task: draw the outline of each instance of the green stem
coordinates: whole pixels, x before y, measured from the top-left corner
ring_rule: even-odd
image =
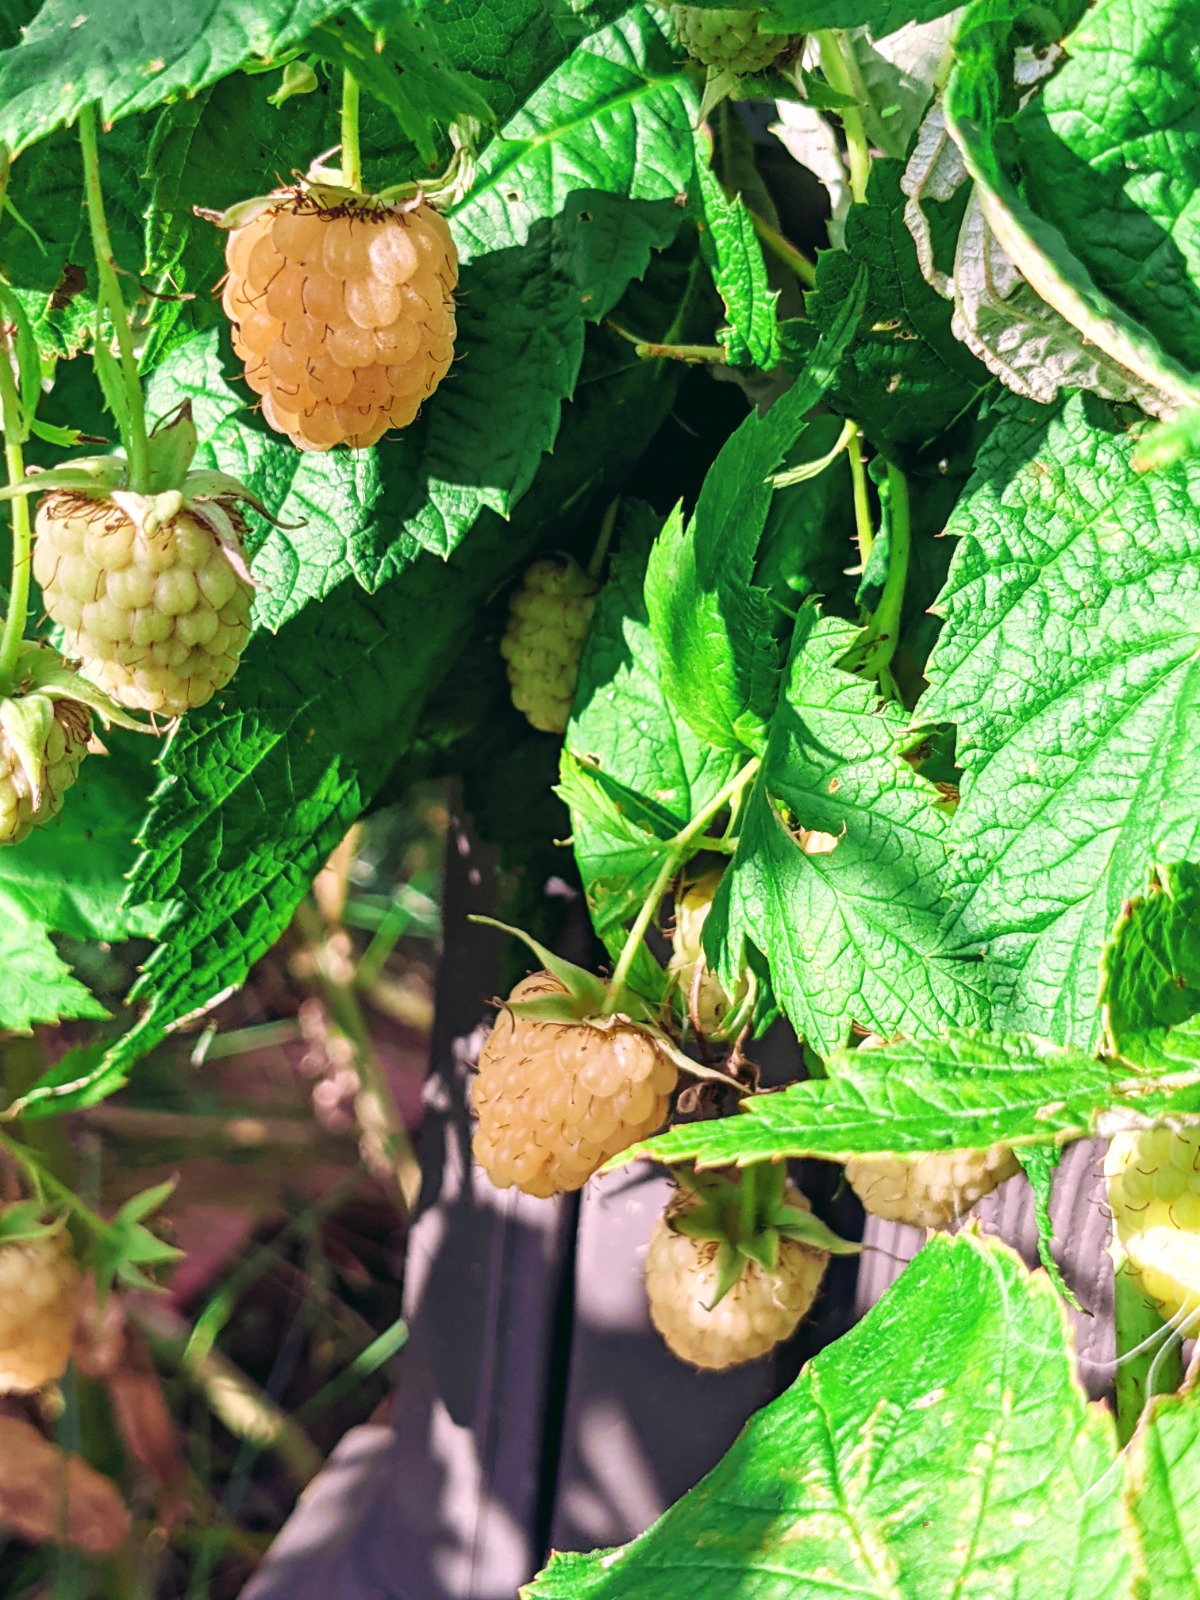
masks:
[[[839,107],[837,114],[841,119],[847,143],[852,198],[856,203],[865,204],[871,163],[870,151],[861,113],[857,106]],[[817,34],[821,68],[831,88],[850,98],[855,98],[855,89],[844,58],[840,30],[824,30]]]
[[[807,288],[815,288],[817,280],[816,266],[778,230],[756,212],[747,208],[755,231],[761,242],[782,262],[789,267]]]
[[[341,163],[343,183],[348,188],[358,192],[362,191],[362,166],[359,119],[360,93],[358,81],[350,71],[346,70],[343,75],[341,106]]]
[[[865,571],[874,543],[869,494],[858,429],[856,426],[846,442],[852,477],[856,537],[863,571]]]
[[[619,1009],[621,993],[630,971],[663,897],[680,866],[694,853],[710,822],[727,806],[732,805],[758,772],[762,761],[756,757],[746,763],[729,783],[679,832],[668,843],[662,864],[651,889],[627,937],[609,983],[605,1010],[609,1015]]]
[[[0,693],[8,693],[13,687],[18,655],[24,636],[27,615],[32,551],[32,531],[28,496],[19,495],[10,504],[12,535],[12,571],[8,608],[0,641]],[[11,345],[7,335],[0,335],[0,417],[3,421],[5,462],[9,484],[15,484],[24,480],[23,431],[19,398],[11,361]]]
[[[872,638],[862,669],[862,676],[878,677],[889,665],[897,645],[908,570],[911,541],[910,509],[907,483],[902,472],[889,463],[887,473],[891,521],[891,537],[888,555],[888,572],[883,591],[873,616],[870,629]]]
[[[78,124],[83,163],[86,203],[98,273],[98,309],[107,312],[113,326],[127,398],[127,420],[122,430],[129,466],[130,485],[137,492],[144,492],[149,480],[148,440],[144,400],[134,349],[128,314],[117,276],[113,251],[105,214],[100,174],[95,105],[89,104],[80,111]],[[99,315],[95,338],[101,338]]]
[[[599,580],[611,542],[621,502],[619,494],[606,509],[597,540],[586,569],[588,576],[595,580]]]

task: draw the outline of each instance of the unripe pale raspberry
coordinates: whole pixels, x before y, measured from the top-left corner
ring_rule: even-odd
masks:
[[[705,66],[739,76],[759,74],[796,53],[797,41],[785,34],[767,32],[760,25],[758,10],[715,9],[671,3],[669,12],[679,42],[689,55]]]
[[[909,1158],[886,1156],[852,1159],[846,1163],[845,1174],[867,1211],[881,1218],[922,1227],[943,1228],[960,1218],[981,1198],[1019,1170],[1019,1165],[1009,1146],[996,1145],[986,1149],[947,1150]]]
[[[664,1123],[678,1075],[676,1065],[648,1032],[622,1017],[563,1023],[520,1017],[504,1006],[480,1055],[472,1098],[478,1122],[473,1148],[477,1160],[497,1187],[515,1186],[538,1197],[579,1189],[608,1159],[656,1131]],[[508,998],[512,1003],[566,993],[565,986],[547,972],[539,972],[521,981]]]
[[[513,703],[537,730],[562,734],[566,729],[574,696],[582,650],[595,605],[598,585],[578,564],[568,558],[546,558],[531,565],[511,599],[509,622],[500,647],[507,665]]]
[[[190,508],[179,493],[147,497],[121,494],[106,498],[56,490],[42,499],[37,512],[34,569],[49,616],[63,627],[67,653],[79,659],[81,672],[124,707],[175,716],[203,704],[232,678],[248,638],[253,588],[247,573],[240,517],[232,510]]]
[[[1127,1256],[1131,1274],[1167,1319],[1200,1309],[1200,1124],[1185,1124],[1176,1129],[1161,1127],[1118,1134],[1111,1139],[1104,1166],[1115,1233]]]
[[[75,783],[90,739],[91,715],[86,707],[72,700],[57,700],[36,773],[31,775],[9,733],[0,725],[0,845],[20,842],[35,828],[52,819],[60,811],[66,791]]]
[[[692,1237],[676,1231],[672,1222],[699,1204],[695,1196],[681,1190],[654,1226],[646,1253],[645,1280],[651,1320],[673,1354],[699,1368],[723,1370],[761,1357],[793,1333],[816,1299],[829,1255],[798,1241],[780,1237],[777,1269],[770,1273],[756,1261],[747,1260],[734,1286],[709,1310],[717,1292],[719,1241]],[[788,1183],[782,1203],[797,1210],[810,1211],[809,1201]]]
[[[387,430],[407,427],[444,376],[452,362],[456,328],[453,292],[457,284],[457,254],[445,219],[425,201],[390,205],[371,200],[325,205],[304,191],[288,191],[228,235],[223,306],[233,325],[233,346],[245,365],[246,382],[261,398],[265,420],[304,450],[324,451],[342,443],[358,449],[375,444]]]
[[[62,1377],[68,1363],[79,1306],[80,1278],[65,1231],[0,1244],[0,1392],[24,1392],[36,1390]]]
[[[676,903],[672,942],[673,952],[669,962],[669,970],[675,977],[689,1014],[704,1034],[711,1035],[720,1031],[731,1009],[732,1003],[715,972],[704,962],[702,932],[723,873],[718,869],[706,874],[689,887]],[[738,1001],[745,995],[746,984],[744,979],[738,991]]]

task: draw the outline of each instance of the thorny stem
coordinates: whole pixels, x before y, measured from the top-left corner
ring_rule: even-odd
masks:
[[[853,200],[860,204],[865,203],[871,163],[870,151],[860,110],[857,105],[839,107],[836,113],[841,119],[846,139],[850,174],[850,187]],[[823,30],[817,35],[821,68],[830,87],[849,98],[855,98],[855,91],[843,54],[843,42],[840,30]]]
[[[762,243],[785,265],[790,268],[807,288],[815,288],[817,280],[816,266],[776,228],[752,209],[747,208],[756,234]]]
[[[113,326],[126,393],[128,410],[126,423],[122,430],[128,459],[131,488],[143,493],[149,477],[148,442],[144,399],[133,344],[128,314],[117,277],[112,246],[105,214],[100,176],[95,105],[89,104],[80,111],[78,124],[83,163],[86,202],[99,279],[97,341],[101,339],[100,312],[107,311]]]
[[[362,191],[362,168],[359,117],[360,91],[358,81],[348,68],[343,75],[341,106],[341,167],[343,184],[347,188],[358,192]]]
[[[668,842],[663,861],[649,894],[645,900],[623,946],[608,986],[605,1013],[610,1014],[619,1008],[623,988],[641,945],[671,881],[680,867],[698,847],[698,842],[705,834],[709,823],[727,806],[733,805],[757,773],[762,761],[756,757],[745,764],[734,777],[687,825]]]
[[[31,567],[32,536],[29,498],[21,494],[11,502],[10,513],[12,534],[11,579],[8,608],[0,640],[0,693],[7,693],[12,687],[15,668],[26,625]],[[19,399],[11,361],[12,347],[7,333],[0,331],[0,413],[4,434],[4,451],[8,482],[13,485],[24,480],[24,438]]]

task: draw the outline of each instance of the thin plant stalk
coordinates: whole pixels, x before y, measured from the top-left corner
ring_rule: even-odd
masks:
[[[727,806],[732,806],[760,769],[761,759],[756,757],[749,761],[721,791],[669,842],[657,877],[627,937],[609,983],[605,1010],[610,1014],[619,1008],[621,994],[639,950],[672,879],[681,866],[695,850],[697,841],[705,836],[709,823]]]
[[[32,529],[28,496],[19,495],[10,504],[12,542],[9,602],[0,641],[0,692],[11,690],[19,650],[24,637],[27,616],[32,554]],[[20,405],[12,363],[12,348],[8,333],[0,333],[0,417],[3,423],[5,464],[10,485],[23,481],[25,473],[23,449],[24,437]]]
[[[360,90],[358,82],[352,72],[346,70],[343,75],[341,103],[341,164],[343,184],[350,189],[360,193],[362,188],[362,167],[360,129]]]
[[[785,265],[792,270],[805,287],[811,289],[816,287],[817,275],[816,265],[776,228],[754,210],[747,208],[756,234],[763,245]]]
[[[127,308],[120,288],[104,207],[100,175],[95,106],[89,103],[79,113],[78,128],[82,152],[86,204],[99,279],[97,341],[101,338],[100,317],[105,310],[112,322],[126,394],[128,413],[123,433],[132,488],[144,493],[149,477],[148,439],[144,401]]]
[[[846,139],[852,199],[859,204],[865,204],[871,164],[870,150],[861,113],[856,104],[839,107],[836,113],[841,119]],[[831,88],[850,99],[855,98],[854,86],[844,58],[839,30],[823,30],[817,35],[820,64],[825,77]]]

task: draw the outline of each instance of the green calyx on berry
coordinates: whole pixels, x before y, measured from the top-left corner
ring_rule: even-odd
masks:
[[[0,699],[0,844],[15,844],[59,813],[67,790],[75,783],[90,740],[93,714],[139,731],[153,731],[128,716],[104,692],[68,668],[56,651],[35,642],[24,642],[17,653],[12,691]]]
[[[677,1169],[679,1184],[699,1202],[669,1217],[669,1227],[693,1239],[718,1242],[716,1294],[708,1309],[713,1309],[738,1282],[750,1261],[770,1274],[779,1266],[781,1240],[790,1240],[826,1254],[856,1254],[861,1246],[841,1238],[810,1212],[785,1201],[787,1175],[784,1163],[763,1163],[746,1168],[735,1174]]]
[[[487,916],[475,915],[468,920],[498,929],[522,941],[563,988],[563,993],[544,994],[532,999],[505,1003],[514,1016],[533,1021],[557,1023],[585,1022],[598,1029],[634,1026],[650,1036],[663,1054],[673,1061],[678,1069],[693,1076],[713,1081],[745,1093],[746,1089],[727,1074],[702,1065],[686,1055],[658,1023],[658,1008],[627,984],[616,990],[595,974],[557,956],[525,932]]]
[[[222,513],[230,506],[244,501],[268,521],[277,521],[259,499],[238,479],[214,469],[191,469],[199,438],[186,401],[173,414],[161,420],[149,436],[147,473],[140,485],[132,482],[129,463],[123,453],[76,458],[55,469],[31,474],[20,481],[0,489],[0,501],[57,490],[102,499],[123,495],[135,503],[147,502],[157,506],[158,520],[164,520],[182,505],[194,511],[216,506]]]

